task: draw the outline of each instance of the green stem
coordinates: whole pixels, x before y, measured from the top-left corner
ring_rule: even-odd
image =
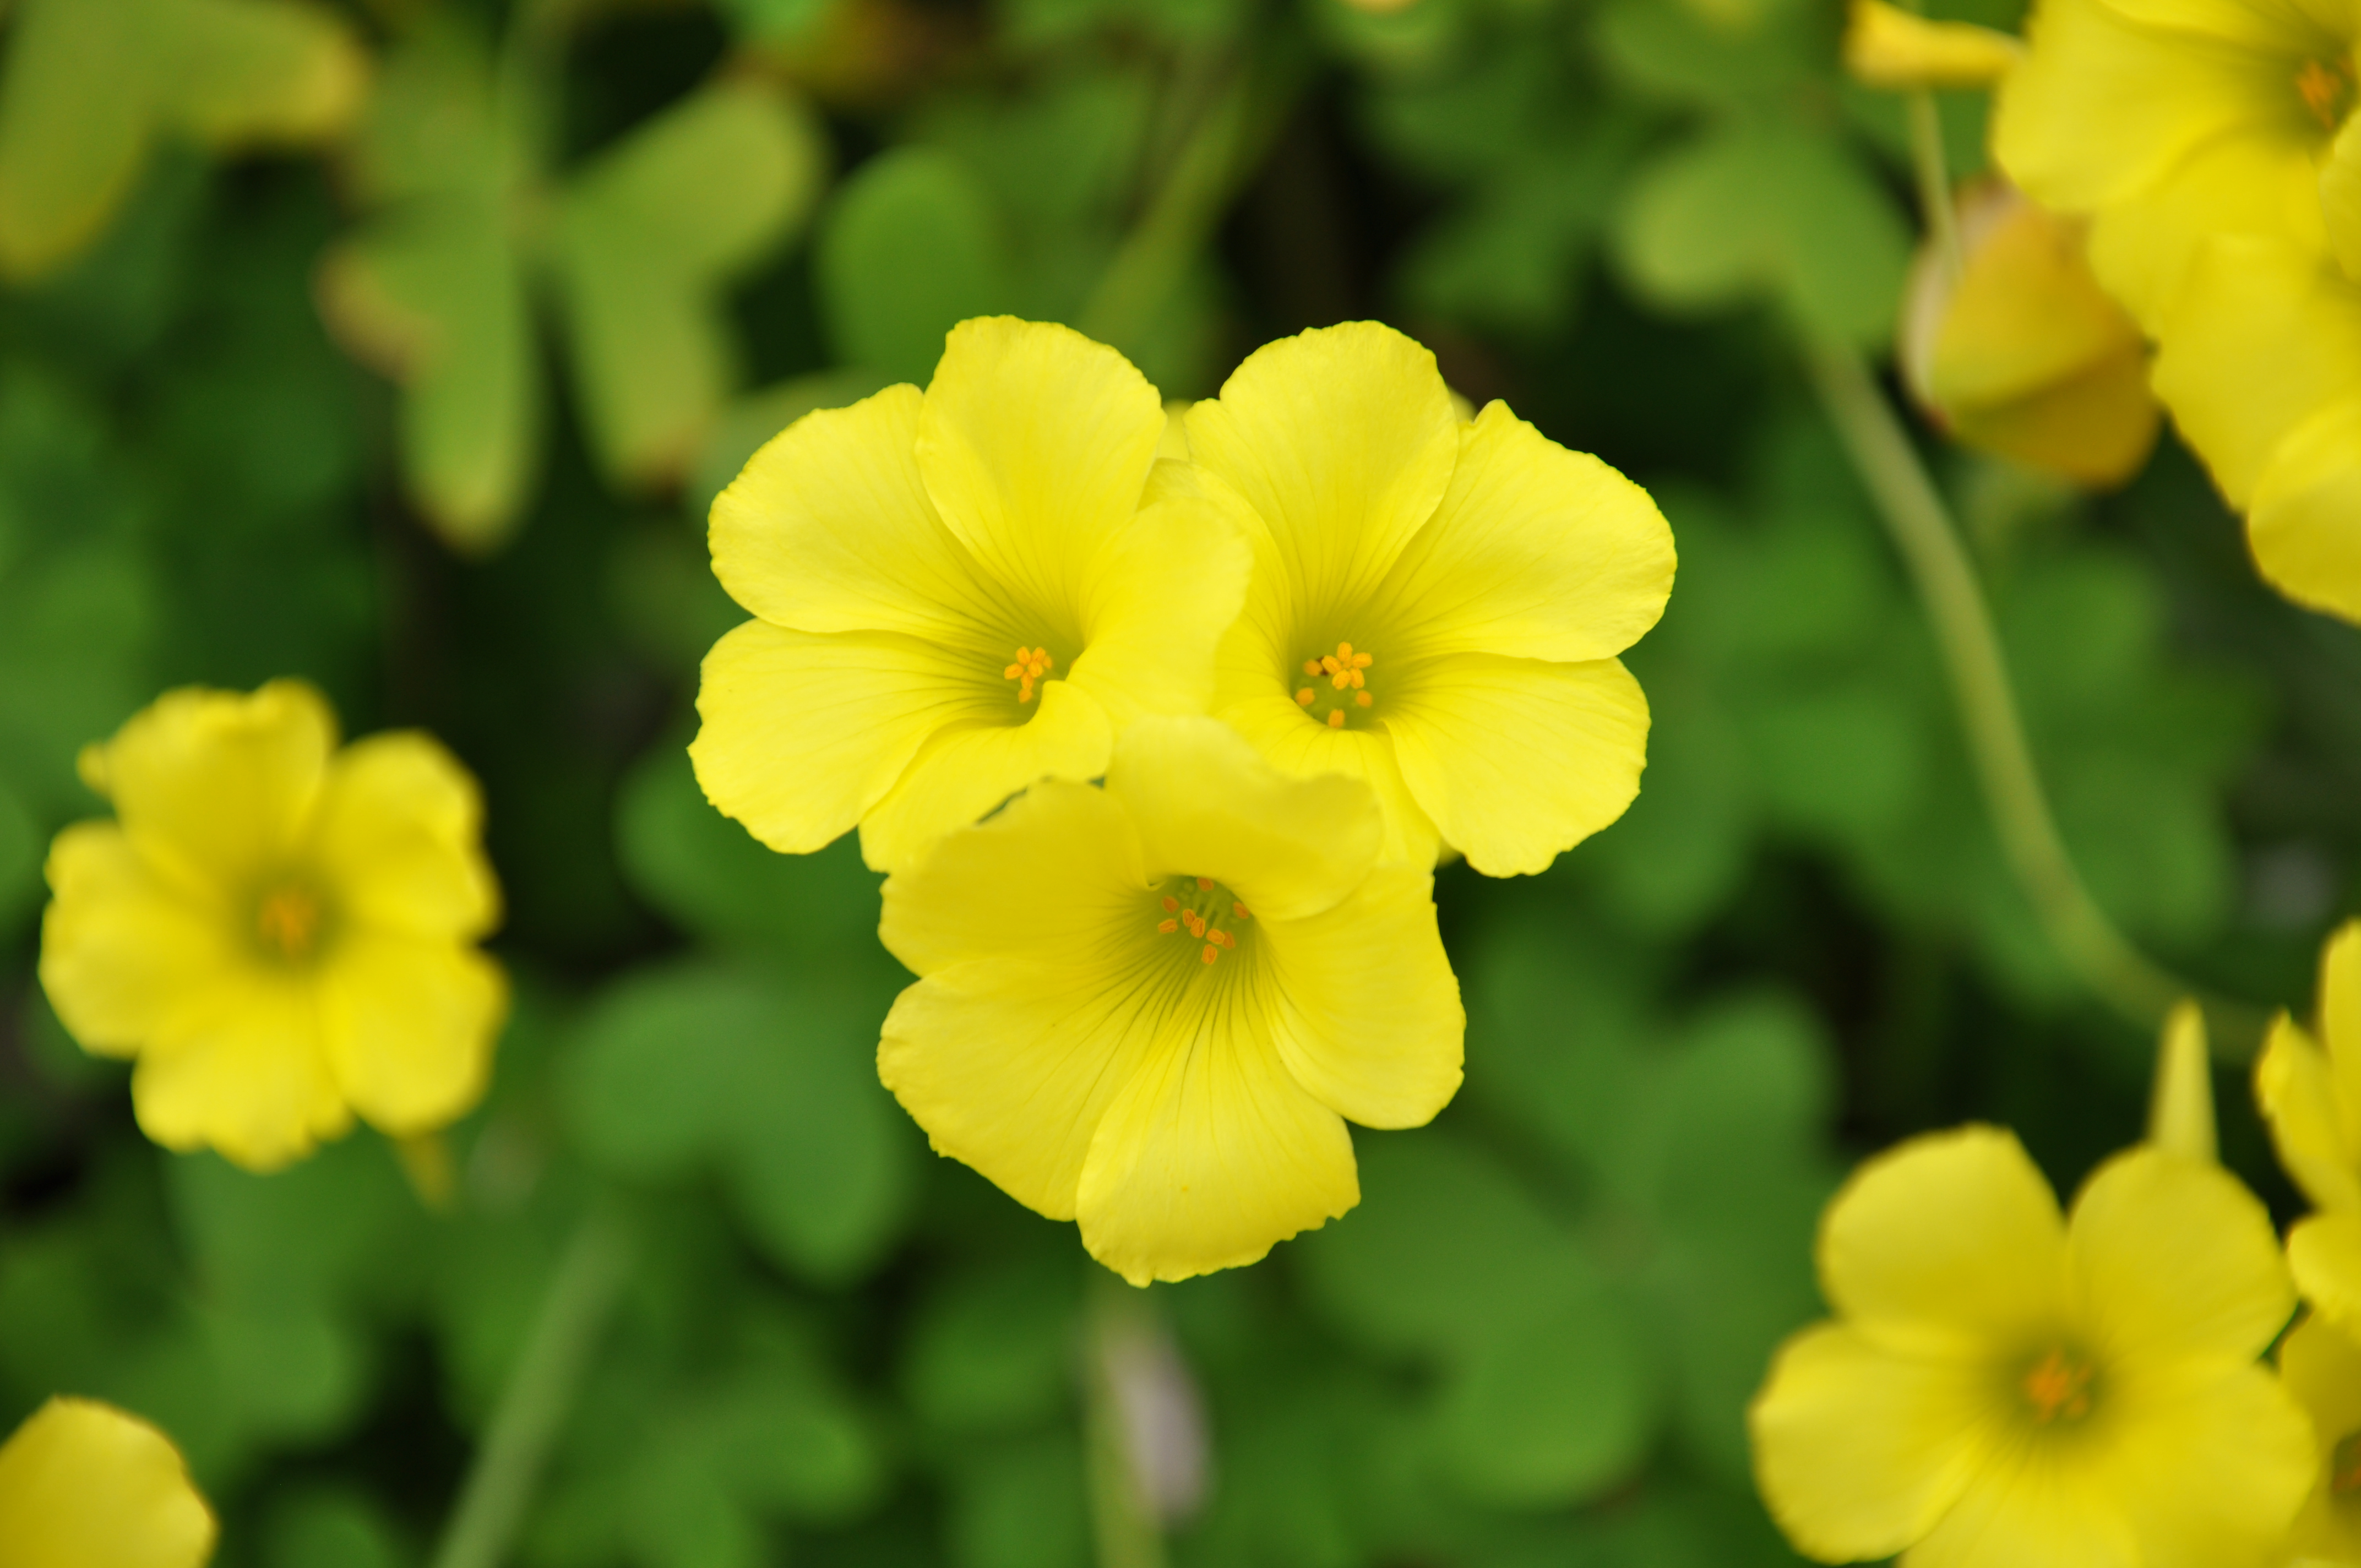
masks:
[[[1139,1317],[1145,1309],[1139,1293],[1095,1269],[1087,1292],[1085,1339],[1085,1432],[1088,1492],[1099,1568],[1164,1568],[1167,1559],[1164,1540],[1146,1497],[1113,1372],[1123,1343],[1142,1332]]]
[[[500,1568],[526,1516],[550,1448],[565,1420],[593,1351],[628,1278],[635,1245],[629,1226],[613,1212],[594,1203],[569,1243],[531,1332],[491,1417],[445,1532],[433,1568]]]
[[[1935,246],[1947,284],[1955,284],[1963,274],[1964,258],[1956,210],[1951,198],[1946,152],[1937,103],[1932,92],[1922,88],[1908,94],[1907,104],[1917,193],[1925,223]]]
[[[2039,780],[1989,609],[1946,506],[1903,427],[1857,351],[1820,342],[1806,356],[1813,383],[1923,599],[1957,700],[1968,747],[2006,861],[2059,954],[2088,988],[2126,1018],[2150,1029],[2158,1025],[2177,998],[2202,993],[2155,965],[2126,940],[2092,898],[2064,845]],[[2261,1019],[2243,1004],[2208,998],[2217,1051],[2234,1062],[2250,1056],[2261,1034]]]

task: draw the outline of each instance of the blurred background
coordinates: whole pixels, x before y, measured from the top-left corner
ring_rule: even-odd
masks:
[[[0,33],[0,1431],[59,1389],[108,1398],[167,1427],[223,1514],[228,1568],[421,1565],[578,1215],[602,1193],[640,1237],[630,1280],[521,1541],[532,1568],[1138,1568],[1152,1562],[1304,1568],[1741,1567],[1790,1562],[1750,1487],[1741,1412],[1776,1340],[1817,1313],[1809,1248],[1816,1212],[1852,1160],[1905,1134],[1976,1118],[2008,1122],[2062,1184],[2139,1134],[2152,1038],[2090,1000],[2054,957],[1997,851],[1924,615],[1800,368],[1806,334],[1888,356],[1915,235],[1902,104],[1843,79],[1839,0],[14,0]],[[1466,1089],[1429,1130],[1357,1135],[1363,1205],[1252,1268],[1134,1295],[1089,1265],[1074,1236],[939,1158],[874,1080],[875,1028],[905,976],[874,942],[875,886],[849,841],[802,861],[771,855],[702,803],[684,756],[700,656],[741,616],[707,569],[705,507],[756,444],[800,413],[928,375],[951,323],[999,311],[1069,323],[1118,345],[1172,399],[1207,396],[1256,345],[1312,325],[1377,316],[1430,345],[1452,383],[1648,484],[1675,524],[1682,564],[1668,615],[1630,657],[1655,710],[1650,769],[1630,817],[1535,878],[1493,883],[1449,867],[1436,894],[1470,1013]],[[33,980],[47,838],[99,809],[71,762],[163,687],[315,680],[355,731],[430,728],[481,776],[519,1001],[489,1102],[447,1138],[452,1192],[437,1209],[371,1132],[270,1179],[149,1146],[131,1122],[123,1068],[78,1052]],[[1919,431],[1981,565],[2064,836],[2103,906],[2161,959],[2257,1007],[2307,1007],[2318,941],[2357,901],[2361,633],[2291,609],[2255,580],[2235,521],[2170,435],[2127,487],[2095,498]],[[1108,1423],[1142,1464],[1165,1543],[1103,1540]],[[2226,1158],[2287,1213],[2240,1071],[2218,1073]],[[1956,173],[1982,165],[1982,94],[1941,102]],[[2012,27],[2012,0],[1955,0],[1939,13]]]

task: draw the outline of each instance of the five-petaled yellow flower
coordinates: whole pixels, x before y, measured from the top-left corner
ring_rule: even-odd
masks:
[[[2309,1415],[2317,1440],[2313,1487],[2291,1533],[2290,1558],[2294,1563],[2361,1563],[2361,1346],[2322,1317],[2306,1317],[2288,1336],[2279,1354],[2283,1384]]]
[[[881,871],[909,866],[935,841],[1040,778],[1089,779],[1102,774],[1121,728],[1140,715],[1203,713],[1211,696],[1213,646],[1238,611],[1249,562],[1226,513],[1197,502],[1187,466],[1154,462],[1167,420],[1157,392],[1121,356],[1063,327],[994,317],[956,327],[930,387],[896,386],[851,408],[809,414],[769,443],[714,504],[709,534],[715,570],[733,598],[757,617],[720,640],[705,662],[693,761],[708,798],[776,850],[815,851],[858,824],[865,859]]]
[[[1827,1563],[1902,1556],[1907,1568],[2229,1568],[2271,1562],[2312,1482],[2314,1455],[2310,1423],[2260,1359],[2295,1304],[2269,1219],[2258,1201],[2221,1168],[2149,1146],[2119,1154],[2094,1172],[2063,1221],[2049,1186],[2008,1132],[1971,1127],[1916,1139],[1863,1166],[1828,1208],[1819,1237],[1818,1271],[1838,1320],[1805,1330],[1783,1346],[1750,1413],[1758,1482],[1773,1516],[1800,1551]]]
[[[118,820],[79,823],[57,836],[46,869],[53,896],[43,923],[39,977],[60,1019],[87,1051],[137,1058],[131,1087],[139,1124],[157,1142],[181,1151],[207,1145],[251,1169],[278,1168],[347,1130],[354,1113],[397,1137],[434,1130],[467,1112],[481,1095],[507,1002],[503,974],[475,945],[497,923],[498,889],[479,847],[480,806],[472,778],[436,741],[414,731],[379,734],[338,751],[334,713],[311,685],[278,680],[247,696],[191,687],[169,693],[82,757],[85,779],[115,804]]]
[[[1425,1124],[1460,1082],[1464,1016],[1437,932],[1428,869],[1379,864],[1380,811],[1367,786],[1348,778],[1286,779],[1212,718],[1143,719],[1117,740],[1104,786],[1041,783],[990,820],[953,834],[922,864],[886,882],[882,938],[922,979],[901,995],[884,1026],[879,1071],[941,1153],[965,1161],[1024,1203],[1052,1218],[1076,1218],[1092,1255],[1137,1285],[1258,1260],[1277,1242],[1346,1212],[1359,1198],[1347,1121],[1389,1129]]]
[[[2288,1255],[2299,1289],[2318,1311],[2361,1333],[2361,922],[2349,922],[2333,936],[2322,955],[2317,1038],[2284,1014],[2275,1020],[2257,1067],[2257,1091],[2283,1167],[2319,1212],[2298,1223],[2289,1236]]]
[[[12,1568],[199,1568],[213,1553],[216,1523],[170,1441],[150,1424],[99,1402],[61,1397],[50,1399],[0,1446],[0,1560]]]
[[[1644,492],[1597,459],[1559,447],[1495,401],[1469,422],[1457,417],[1431,353],[1389,327],[1367,323],[1318,330],[1264,346],[1185,418],[1191,458],[1242,515],[1257,557],[1245,613],[1223,644],[1214,711],[1290,777],[1341,773],[1367,781],[1385,810],[1388,859],[1427,867],[1448,844],[1486,874],[1530,873],[1621,814],[1637,793],[1649,714],[1642,690],[1616,657],[1657,620],[1671,588],[1675,555],[1667,524]]]

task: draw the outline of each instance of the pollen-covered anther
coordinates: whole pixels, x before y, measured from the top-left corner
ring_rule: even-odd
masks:
[[[2018,1387],[2036,1420],[2043,1424],[2079,1420],[2092,1413],[2094,1369],[2087,1359],[2061,1348],[2052,1348],[2023,1375]]]
[[[2296,77],[2296,88],[2308,108],[2325,130],[2336,131],[2352,105],[2356,84],[2351,66],[2342,63],[2333,63],[2315,59],[2308,60]]]
[[[1168,918],[1159,923],[1156,928],[1159,934],[1173,934],[1178,930],[1179,923],[1176,918]]]
[[[1339,641],[1334,652],[1305,662],[1305,673],[1316,678],[1324,676],[1327,692],[1334,695],[1335,706],[1324,711],[1313,707],[1323,693],[1317,685],[1301,687],[1294,694],[1298,706],[1312,710],[1308,715],[1333,729],[1345,729],[1345,694],[1351,693],[1351,706],[1367,708],[1373,705],[1373,696],[1367,689],[1367,671],[1375,662],[1373,653],[1356,650],[1350,641]]]
[[[1314,699],[1316,695],[1314,689],[1307,686],[1298,690],[1295,696],[1296,702],[1301,706],[1309,707]]]
[[[1326,721],[1328,728],[1341,729],[1345,724],[1345,715],[1342,708],[1333,710],[1328,714]]]
[[[1219,951],[1216,947],[1209,943],[1203,948],[1202,954],[1202,961],[1208,965],[1213,964],[1219,957]]]
[[[1249,910],[1243,903],[1233,901],[1233,914],[1236,919],[1245,920],[1251,918]]]
[[[255,920],[257,934],[268,950],[284,959],[298,960],[311,956],[323,917],[318,901],[305,890],[292,886],[277,889],[263,898],[257,909]]]
[[[1020,646],[1016,652],[1016,660],[1004,669],[1004,678],[1018,680],[1020,684],[1018,697],[1019,703],[1028,703],[1034,698],[1037,682],[1044,678],[1054,668],[1054,659],[1045,647],[1038,648]]]

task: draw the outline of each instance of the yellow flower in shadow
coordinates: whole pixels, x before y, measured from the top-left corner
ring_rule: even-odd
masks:
[[[2317,1034],[2282,1014],[2274,1022],[2256,1069],[2257,1093],[2283,1168],[2318,1211],[2292,1228],[2287,1252],[2298,1288],[2316,1310],[2352,1332],[2361,1332],[2361,920],[2345,924],[2331,938],[2321,958]]]
[[[2295,1563],[2348,1563],[2361,1561],[2361,1345],[2321,1317],[2312,1316],[2296,1327],[2280,1348],[2281,1382],[2310,1416],[2315,1435],[2317,1454],[2312,1489],[2291,1534],[2290,1558]]]
[[[1054,1219],[1076,1218],[1090,1253],[1137,1285],[1257,1261],[1277,1242],[1343,1213],[1359,1200],[1348,1121],[1387,1129],[1423,1124],[1459,1085],[1464,1014],[1437,932],[1429,871],[1378,864],[1380,813],[1367,788],[1348,778],[1286,779],[1219,723],[1203,718],[1141,720],[1116,741],[1104,786],[1041,783],[987,822],[951,834],[928,860],[885,883],[882,939],[921,979],[899,997],[883,1030],[879,1074],[942,1153],[971,1165],[1020,1201]]]
[[[62,1397],[51,1398],[0,1446],[0,1560],[12,1568],[197,1568],[210,1558],[216,1536],[215,1520],[170,1440],[150,1424],[100,1402]]]
[[[474,945],[498,923],[499,890],[480,850],[480,806],[473,779],[435,740],[416,732],[382,733],[338,751],[334,713],[311,685],[278,680],[247,696],[190,687],[167,694],[82,758],[85,780],[115,803],[117,820],[83,822],[61,831],[50,849],[39,977],[60,1020],[87,1051],[136,1058],[131,1090],[139,1124],[154,1141],[180,1151],[208,1146],[251,1169],[279,1168],[347,1130],[355,1113],[396,1137],[431,1131],[466,1113],[482,1094],[507,1001],[501,970]]]

